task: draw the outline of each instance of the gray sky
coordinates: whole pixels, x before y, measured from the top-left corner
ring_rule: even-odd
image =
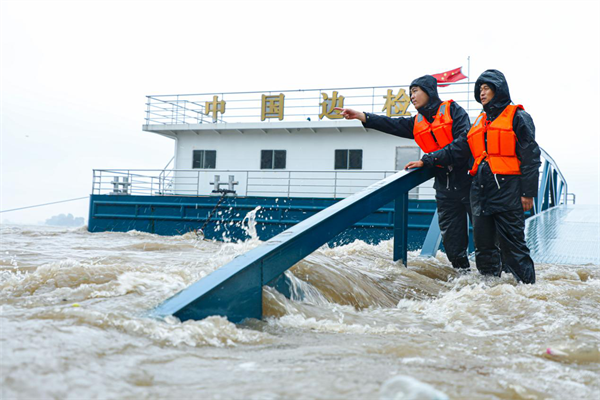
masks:
[[[471,80],[488,68],[500,69],[507,77],[513,102],[523,104],[535,121],[538,143],[550,153],[561,168],[578,203],[599,204],[600,156],[600,1],[435,2],[415,1],[376,2],[326,1],[229,2],[123,1],[19,1],[1,2],[1,210],[90,195],[93,168],[163,168],[173,155],[173,141],[140,130],[144,121],[145,95],[390,85],[405,84],[424,74],[441,72],[461,66],[467,74],[467,57],[471,56]],[[88,204],[86,200],[22,211],[0,214],[0,218],[14,222],[35,223],[64,212],[88,219]]]

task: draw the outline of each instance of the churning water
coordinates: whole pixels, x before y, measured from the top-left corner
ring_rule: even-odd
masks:
[[[82,229],[3,225],[0,258],[1,398],[107,399],[170,398],[226,399],[597,399],[600,392],[600,266],[536,265],[538,284],[532,285],[517,284],[511,276],[486,279],[473,270],[464,276],[456,274],[442,253],[435,259],[422,259],[410,252],[408,269],[393,262],[391,241],[374,246],[359,242],[336,248],[322,248],[291,269],[295,283],[307,294],[302,301],[290,301],[269,287],[263,289],[265,319],[235,325],[220,317],[182,323],[173,317],[158,321],[147,317],[148,310],[258,244],[257,239],[242,243],[220,243],[201,240],[192,234],[166,237],[132,231],[127,233],[90,233]]]

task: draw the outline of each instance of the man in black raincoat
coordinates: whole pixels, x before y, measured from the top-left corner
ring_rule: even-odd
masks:
[[[476,170],[471,187],[470,195],[476,253],[476,262],[478,270],[483,274],[500,276],[503,270],[512,273],[518,281],[526,283],[535,283],[535,274],[534,265],[525,241],[524,230],[524,211],[530,210],[533,205],[533,198],[537,196],[540,161],[540,149],[535,140],[535,127],[530,115],[522,109],[517,108],[512,121],[512,128],[516,136],[516,156],[520,163],[520,174],[494,174],[487,159],[483,159]],[[508,85],[503,74],[496,70],[487,70],[477,79],[474,92],[476,101],[482,104],[485,112],[481,117],[487,119],[486,124],[490,124],[499,117],[511,102]],[[426,156],[432,162],[442,165],[451,165],[469,159],[469,165],[474,165],[474,158],[469,144],[464,137],[453,143],[452,148],[445,148]],[[487,150],[487,130],[485,144]]]
[[[463,270],[471,268],[467,257],[468,243],[468,228],[467,215],[470,214],[469,191],[471,179],[468,173],[467,159],[463,159],[460,163],[451,163],[444,167],[440,167],[433,163],[432,159],[424,156],[421,161],[407,164],[406,168],[423,167],[434,168],[436,197],[440,229],[445,250],[448,257],[454,268]],[[338,109],[346,119],[359,119],[366,128],[374,129],[403,138],[414,139],[413,130],[417,116],[395,118],[347,109]],[[415,80],[410,84],[411,101],[418,111],[429,123],[433,123],[435,116],[442,103],[437,92],[437,80],[432,76],[426,75]],[[470,121],[466,111],[455,102],[451,102],[450,107],[450,115],[452,119],[452,136],[455,140],[461,136],[465,137],[470,127]],[[443,148],[452,148],[454,141]]]

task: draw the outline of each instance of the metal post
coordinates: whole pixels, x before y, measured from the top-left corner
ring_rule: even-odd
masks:
[[[333,198],[336,199],[337,191],[337,181],[338,173],[336,170],[334,173],[334,189]]]
[[[199,178],[200,172],[198,169],[197,174],[197,195],[199,195]],[[219,177],[217,176],[215,176],[215,177],[217,184],[217,189],[218,187],[218,181]]]
[[[291,171],[288,171],[288,185],[287,196],[289,199],[290,195],[291,178]]]
[[[558,174],[557,170],[553,168],[553,172],[552,176],[553,180],[552,185],[552,202],[551,206],[556,206],[559,202],[557,190],[558,182]]]
[[[129,189],[130,185],[129,180],[129,172],[128,170],[128,175],[125,177],[123,177],[122,188],[122,194],[130,194]]]
[[[546,191],[548,177],[549,165],[548,159],[544,161],[542,176],[540,183],[541,184],[538,190],[537,203],[537,207],[536,212],[538,213],[544,210],[543,206],[544,198]]]
[[[439,226],[439,219],[437,207],[436,208],[434,215],[432,219],[422,247],[420,255],[424,257],[435,257],[440,246],[441,240],[441,232]]]
[[[158,190],[159,194],[164,194],[163,191],[164,184],[163,179],[164,181],[164,175],[162,171],[159,175],[158,180]]]
[[[470,56],[468,56],[468,70],[467,89],[467,112],[470,118],[470,83],[469,83],[471,78],[470,69]]]
[[[151,98],[152,100],[151,96],[146,96],[148,100],[147,107],[146,125],[149,125],[150,119],[149,115],[150,117]]]
[[[543,201],[542,210],[547,210],[550,206],[550,194],[552,182],[551,183],[551,178],[552,174],[548,173],[546,179],[546,188],[545,186]]]
[[[561,197],[563,197],[562,193],[563,189],[563,181],[561,180],[558,184],[557,199],[557,203],[560,204]],[[565,205],[567,204],[565,203],[564,203]]]
[[[395,200],[394,209],[395,207],[394,218],[394,244],[393,259],[394,261],[401,260],[405,267],[407,266],[408,219],[408,192],[405,192]]]
[[[372,108],[371,112],[374,113],[374,103],[375,93],[375,89],[373,86],[372,91]]]

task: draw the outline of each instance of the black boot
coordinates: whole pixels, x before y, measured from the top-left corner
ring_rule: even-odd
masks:
[[[452,261],[452,265],[455,269],[459,270],[463,270],[466,271],[470,269],[470,264],[468,258],[459,258],[461,259],[456,259]]]

